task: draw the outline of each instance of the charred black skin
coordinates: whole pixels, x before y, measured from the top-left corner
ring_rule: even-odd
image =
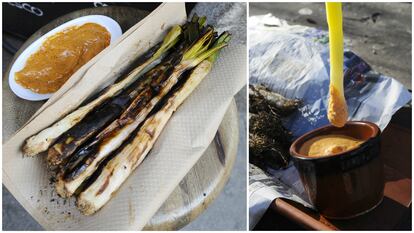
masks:
[[[132,101],[134,97],[132,95],[134,90],[140,92],[139,85],[143,83],[141,80],[137,80],[128,87],[124,92],[106,101],[96,109],[87,114],[85,118],[62,135],[56,140],[55,144],[62,145],[61,150],[61,157],[55,158],[55,163],[59,163],[65,160],[83,143],[92,136],[96,135],[99,130],[103,128],[118,117]],[[147,51],[136,60],[136,65],[134,67],[141,65],[153,56],[160,47],[163,42],[160,42]],[[85,105],[105,92],[110,86],[104,89],[85,101],[81,106]],[[151,80],[144,80],[144,83],[148,82]],[[74,140],[68,141],[71,137]]]
[[[135,61],[136,65],[132,67],[136,67],[144,63],[152,57],[157,51],[161,46],[162,44],[162,42],[160,42],[154,46],[143,54]]]
[[[164,61],[145,74],[143,78],[135,82],[118,96],[112,98],[100,107],[88,114],[84,119],[58,138],[55,144],[61,148],[60,156],[54,159],[63,162],[74,153],[77,148],[89,139],[96,135],[104,128],[120,116],[127,108],[130,104],[136,101],[135,106],[128,108],[126,113],[121,116],[126,119],[120,121],[127,122],[141,111],[143,106],[147,104],[151,98],[157,94],[163,83],[171,74],[178,63],[181,59],[183,53],[175,53],[166,57]],[[133,99],[138,98],[138,100]]]
[[[123,144],[104,159],[99,165],[96,171],[87,179],[82,184],[76,192],[77,194],[82,192],[88,188],[92,184],[93,184],[102,172],[105,166],[123,150],[126,146],[130,144],[137,135],[141,127],[144,122],[123,142]],[[147,118],[151,117],[161,109],[168,101],[175,92],[180,90],[190,76],[193,70],[188,70],[181,75],[178,82],[168,94],[161,99],[151,111],[148,115]],[[68,178],[72,180],[74,176]],[[79,170],[83,170],[87,167],[81,169]]]
[[[62,144],[63,148],[62,155],[63,155],[62,159],[64,159],[69,155],[73,153],[76,148],[91,136],[95,134],[99,130],[105,126],[109,122],[113,121],[128,105],[131,101],[127,94],[124,94],[112,99],[99,108],[87,115],[81,122],[77,124],[59,138],[56,142],[56,144]],[[66,139],[73,138],[73,142],[72,140],[69,144]]]
[[[66,180],[76,177],[78,175],[80,175],[76,173],[81,171],[85,169],[87,167],[85,167],[82,169],[77,169],[79,171],[73,171],[76,167],[76,165],[83,161],[86,156],[92,154],[97,151],[97,147],[93,146],[95,145],[93,144],[79,150],[74,156],[70,158],[70,160],[64,167],[65,170],[68,171],[72,171],[74,172],[69,173],[69,172],[64,174],[65,181]],[[87,166],[86,164],[83,166]]]
[[[95,159],[97,153],[105,140],[111,138],[113,134],[116,134],[117,129],[118,129],[134,120],[135,116],[146,106],[153,97],[157,95],[162,87],[174,70],[174,68],[180,61],[181,54],[171,54],[166,61],[156,67],[152,70],[145,74],[145,80],[151,80],[150,83],[145,82],[146,86],[142,88],[141,94],[139,95],[135,105],[127,109],[122,115],[116,128],[112,130],[112,131],[94,139],[91,143],[79,149],[71,158],[63,168],[64,174],[64,179],[67,181],[72,180],[79,176]]]
[[[83,143],[88,139],[95,135],[103,128],[118,117],[129,105],[132,101],[136,94],[142,89],[142,84],[146,82],[135,82],[125,91],[119,95],[112,98],[107,101],[102,105],[96,109],[87,114],[87,116],[74,126],[65,133],[58,138],[55,145],[61,145],[61,153],[60,160],[65,160],[69,156]],[[67,140],[71,138],[73,139],[71,141]]]

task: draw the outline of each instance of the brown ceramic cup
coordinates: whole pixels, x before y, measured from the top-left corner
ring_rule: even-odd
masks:
[[[383,198],[384,182],[383,164],[380,157],[380,130],[377,125],[370,122],[358,121],[351,121],[341,128],[337,128],[330,125],[319,128],[307,133],[294,141],[290,148],[290,154],[292,155],[294,164],[298,171],[303,185],[312,203],[323,216],[333,219],[346,219],[355,217],[365,213],[373,209],[380,204]],[[305,142],[314,137],[331,134],[336,134],[345,135],[365,141],[360,146],[351,150],[322,157],[309,157],[299,153],[301,147]]]

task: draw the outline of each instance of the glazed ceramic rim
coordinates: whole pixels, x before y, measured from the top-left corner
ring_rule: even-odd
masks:
[[[23,99],[34,101],[44,100],[49,98],[55,93],[42,94],[36,93],[22,86],[15,81],[15,73],[20,70],[26,65],[27,59],[39,49],[47,38],[72,26],[80,26],[87,23],[95,23],[101,25],[107,29],[111,36],[110,44],[117,40],[122,34],[122,30],[119,24],[113,19],[107,16],[101,15],[88,15],[71,20],[62,24],[51,30],[33,42],[17,57],[15,61],[11,67],[9,73],[9,86],[14,93],[19,97]]]
[[[319,128],[313,130],[303,135],[295,140],[290,147],[290,155],[297,159],[310,161],[317,160],[319,161],[324,160],[328,160],[334,158],[345,156],[352,154],[354,154],[360,150],[364,149],[367,144],[371,142],[371,140],[376,138],[380,136],[381,131],[377,125],[371,122],[365,121],[348,121],[345,125],[360,125],[367,126],[371,128],[373,132],[372,136],[366,140],[361,144],[357,147],[350,150],[344,152],[336,153],[330,155],[317,157],[312,157],[305,155],[299,153],[297,149],[298,145],[299,144],[303,145],[304,141],[312,137],[322,131],[324,131],[333,128],[337,128],[332,125],[326,125]]]

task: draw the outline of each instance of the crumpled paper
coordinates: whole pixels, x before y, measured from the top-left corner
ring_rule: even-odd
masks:
[[[140,55],[150,46],[160,40],[167,29],[172,25],[183,22],[186,17],[184,3],[165,3],[125,33],[116,44],[97,56],[79,72],[75,73],[65,85],[36,113],[34,117],[7,142],[3,146],[3,183],[29,213],[47,230],[140,230],[155,213],[182,179],[197,161],[212,140],[233,97],[246,83],[246,51],[244,46],[231,45],[223,50],[212,71],[183,104],[172,117],[155,144],[150,154],[121,187],[107,205],[93,216],[82,216],[75,206],[75,198],[65,201],[57,196],[49,179],[50,175],[47,171],[45,158],[41,155],[33,158],[24,158],[20,150],[23,140],[52,123],[78,105],[81,101],[106,84],[114,81],[130,62],[131,57]]]
[[[289,98],[298,98],[304,101],[298,112],[289,118],[286,127],[290,129],[296,137],[316,128],[320,127],[329,123],[326,114],[328,102],[329,80],[329,49],[327,32],[313,28],[301,26],[290,26],[284,21],[268,15],[250,17],[249,24],[249,67],[250,83],[261,83],[273,90]],[[400,83],[396,80],[372,71],[369,65],[352,52],[346,50],[344,54],[344,81],[345,97],[347,101],[349,116],[348,120],[363,120],[375,123],[383,130],[387,125],[396,111],[411,100],[411,93]]]
[[[251,84],[260,83],[289,98],[297,98],[302,99],[303,103],[296,113],[289,116],[283,124],[292,132],[294,137],[298,137],[311,130],[329,124],[326,113],[328,103],[329,79],[329,43],[328,32],[313,28],[290,24],[269,14],[250,17],[248,26],[249,36],[249,79]],[[383,130],[390,121],[393,114],[411,100],[411,93],[400,83],[394,79],[374,72],[368,64],[351,51],[346,50],[344,54],[344,86],[349,114],[348,120],[362,120],[374,122]],[[281,170],[268,170],[266,174],[258,168],[250,167],[249,190],[249,226],[252,230],[273,200],[282,197],[298,202],[312,209],[296,169],[291,163],[288,168]],[[345,40],[345,48],[348,41]]]

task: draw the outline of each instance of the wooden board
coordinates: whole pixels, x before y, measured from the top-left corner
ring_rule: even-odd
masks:
[[[236,157],[239,134],[238,129],[237,110],[235,101],[233,100],[224,117],[213,141],[203,155],[177,187],[167,200],[143,230],[176,230],[184,226],[193,220],[205,210],[208,206],[218,195],[228,180]]]
[[[160,230],[172,230],[181,228],[193,220],[206,209],[209,204],[216,198],[228,180],[236,157],[239,136],[238,129],[238,118],[236,105],[233,99],[225,115],[218,131],[213,141],[197,163],[190,171],[147,225],[145,229]],[[22,46],[10,62],[8,67],[3,77],[3,142],[9,138],[40,108],[44,101],[33,102],[21,99],[14,95],[10,89],[8,83],[8,74],[11,66],[15,60],[25,48],[38,38],[57,26],[63,23],[78,17],[94,14],[106,15],[116,20],[121,26],[123,32],[145,17],[149,13],[133,8],[112,6],[108,7],[93,8],[77,11],[61,17],[44,26],[31,36]]]

